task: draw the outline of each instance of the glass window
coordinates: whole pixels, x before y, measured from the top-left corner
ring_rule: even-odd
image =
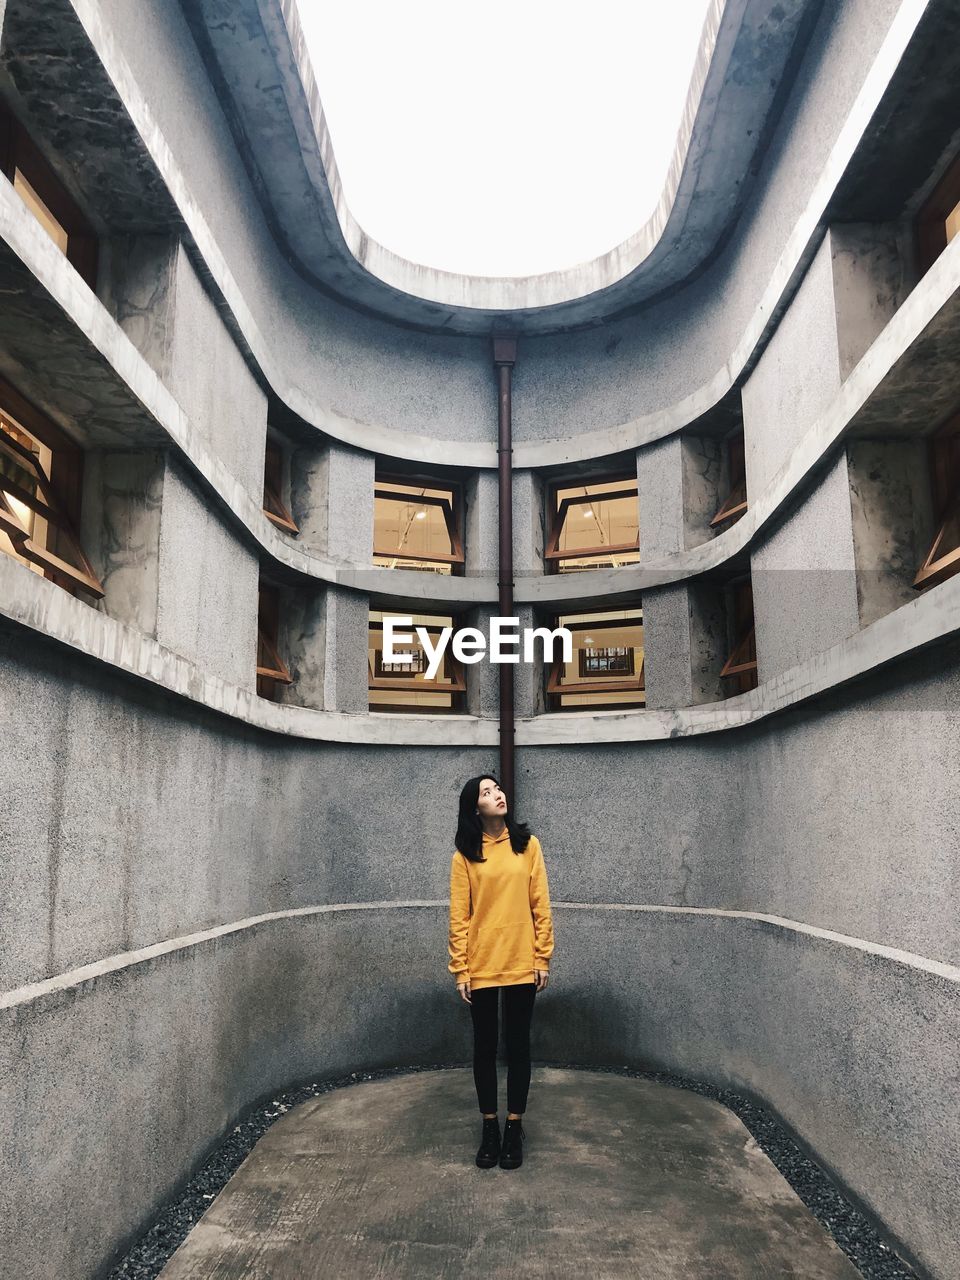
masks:
[[[933,586],[960,571],[960,414],[950,420],[935,433],[930,442],[930,455],[931,484],[935,525],[935,534],[927,554],[912,584],[920,590]]]
[[[286,500],[286,459],[283,447],[275,438],[268,436],[266,441],[264,471],[264,486],[262,506],[265,515],[278,527],[287,533],[298,534],[300,529],[293,518]]]
[[[428,656],[414,628],[419,625],[426,630],[432,643],[436,642],[443,627],[452,627],[455,631],[459,622],[451,616],[405,613],[394,611],[371,611],[369,617],[368,670],[369,704],[370,710],[433,713],[461,710],[465,684],[462,664],[456,661],[448,643],[437,674],[431,679],[427,680]],[[399,633],[412,635],[412,642],[401,647],[395,643],[394,650],[413,654],[413,663],[385,663],[383,656],[383,618],[388,617],[412,617],[412,624],[401,629]]]
[[[960,231],[960,153],[953,160],[917,215],[916,229],[919,267],[924,273]]]
[[[373,564],[389,568],[408,569],[445,574],[462,572],[464,557],[461,529],[461,487],[432,481],[412,482],[401,477],[378,476],[375,487]]]
[[[725,682],[725,696],[730,697],[757,687],[758,677],[752,586],[749,577],[729,584],[726,597],[727,605],[728,633],[731,639],[730,653],[720,673]]]
[[[293,683],[291,673],[280,655],[280,633],[281,605],[279,588],[262,580],[259,587],[258,608],[258,633],[256,679],[256,690],[258,695],[269,700],[279,701],[282,687]]]
[[[726,440],[728,491],[727,496],[710,522],[712,526],[735,523],[745,512],[748,506],[746,486],[744,433],[740,429]]]
[[[559,482],[551,487],[551,523],[545,557],[548,568],[554,572],[578,571],[596,568],[614,568],[639,561],[639,509],[637,480],[635,475],[589,481],[585,483]]]
[[[97,271],[97,237],[91,224],[23,126],[4,105],[0,103],[0,169],[11,182],[20,198],[43,229],[91,288],[95,288]]]
[[[72,593],[79,588],[99,599],[105,592],[80,544],[76,531],[79,514],[80,451],[8,384],[0,378],[0,550]]]
[[[570,629],[573,639],[572,660],[565,664],[561,656],[552,664],[547,683],[548,701],[552,709],[607,709],[645,705],[644,648],[642,607],[638,604],[622,611],[602,611],[558,616],[553,625]]]

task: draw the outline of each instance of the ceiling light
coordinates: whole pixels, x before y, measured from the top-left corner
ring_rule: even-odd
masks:
[[[427,512],[423,509],[416,512],[415,519],[422,519],[426,518]]]

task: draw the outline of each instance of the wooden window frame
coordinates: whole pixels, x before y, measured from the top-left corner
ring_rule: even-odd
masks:
[[[592,702],[581,707],[563,708],[560,702],[561,695],[576,695],[598,693],[645,692],[645,660],[646,654],[645,649],[639,670],[628,679],[602,679],[572,684],[562,684],[561,677],[564,664],[562,657],[554,657],[549,669],[546,690],[552,710],[581,711],[622,708],[627,709],[627,704],[619,703],[605,704]],[[636,618],[598,620],[575,624],[578,631],[581,627],[593,630],[615,629],[643,623],[642,606],[638,604]],[[560,627],[559,615],[555,615],[551,622],[551,630]]]
[[[923,590],[936,585],[960,571],[960,545],[942,554],[937,554],[950,520],[960,519],[960,415],[954,415],[938,428],[929,439],[928,448],[932,496],[936,531],[928,552],[912,583],[914,589]]]
[[[397,711],[414,714],[442,714],[459,713],[462,696],[466,693],[466,684],[464,666],[454,655],[452,646],[448,645],[444,655],[444,661],[450,676],[450,682],[438,686],[435,680],[416,681],[414,672],[404,676],[376,676],[379,655],[382,661],[382,650],[374,649],[374,669],[371,670],[368,653],[368,693],[374,690],[451,694],[451,707],[417,707],[402,703],[390,704],[375,704],[370,709],[380,711]],[[441,624],[419,624],[431,636],[440,634],[443,628]],[[382,622],[370,621],[368,625],[368,634],[378,626],[382,628]],[[458,625],[457,616],[453,616],[453,626],[455,632]]]
[[[35,477],[37,491],[36,495],[10,481],[3,482],[3,488],[62,533],[70,544],[79,562],[79,567],[65,560],[49,548],[37,544],[20,522],[14,510],[0,492],[0,527],[13,543],[18,553],[42,569],[43,576],[74,595],[78,588],[101,600],[106,593],[82,546],[78,533],[82,487],[83,451],[5,379],[0,376],[0,415],[36,439],[51,451],[50,475],[46,474],[33,453],[6,432],[0,432],[0,450]]]
[[[559,543],[567,513],[571,507],[589,505],[593,502],[604,501],[627,497],[636,497],[639,506],[638,480],[627,473],[615,472],[593,476],[574,476],[551,481],[548,487],[549,531],[544,553],[544,559],[548,572],[559,573],[564,562],[584,559],[593,556],[622,554],[639,550],[639,519],[637,538],[629,543],[580,548],[573,552],[559,550]],[[557,495],[560,489],[623,482],[625,488],[601,494],[587,495],[581,498],[563,498],[558,504]]]
[[[96,289],[98,261],[98,237],[91,223],[35,143],[26,129],[5,105],[0,102],[0,170],[12,184],[18,169],[67,235],[66,258],[92,290]]]
[[[258,592],[258,645],[256,675],[256,690],[258,695],[268,700],[278,701],[278,685],[292,685],[294,681],[288,668],[279,653],[280,599],[279,587],[261,580]]]
[[[300,530],[283,498],[284,467],[286,451],[282,443],[268,433],[265,446],[264,467],[264,481],[262,505],[263,512],[272,523],[286,533],[298,535]]]
[[[736,679],[738,693],[747,692],[758,686],[758,667],[756,649],[755,620],[751,579],[747,576],[735,580],[727,584],[728,607],[733,611],[733,632],[735,637],[732,649],[720,672],[721,679]],[[742,591],[746,585],[748,592]]]
[[[915,221],[915,229],[917,256],[920,273],[925,274],[947,246],[945,220],[960,201],[960,152],[952,160],[941,178],[918,212]]]
[[[709,523],[713,527],[740,518],[748,508],[745,460],[745,443],[744,432],[742,428],[729,436],[725,442],[728,462],[729,493]]]
[[[465,567],[465,553],[462,533],[463,499],[463,489],[460,481],[448,480],[438,476],[391,474],[376,472],[374,498],[393,501],[402,501],[405,495],[376,487],[383,484],[397,484],[411,490],[418,487],[451,490],[451,499],[413,494],[408,495],[424,506],[437,506],[442,510],[452,549],[452,553],[416,554],[407,554],[379,548],[374,545],[373,553],[375,557],[451,565],[451,575],[462,575]]]

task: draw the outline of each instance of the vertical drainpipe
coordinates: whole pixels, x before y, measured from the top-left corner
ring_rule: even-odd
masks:
[[[511,384],[513,367],[516,361],[517,341],[515,336],[494,335],[493,340],[493,359],[498,379],[498,471],[499,489],[498,512],[499,540],[498,575],[499,614],[503,617],[513,616],[512,447]],[[500,783],[505,792],[511,812],[515,812],[514,681],[514,664],[505,662],[499,664]]]

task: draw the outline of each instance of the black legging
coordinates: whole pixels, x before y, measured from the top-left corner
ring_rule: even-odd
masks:
[[[504,1037],[508,1060],[507,1083],[508,1112],[521,1115],[525,1112],[531,1073],[530,1050],[530,1029],[537,983],[523,983],[501,987],[495,986],[471,991],[471,1012],[474,1030],[474,1048],[473,1069],[480,1111],[489,1114],[496,1112],[498,1087],[496,1060],[498,1040],[498,1006],[501,990],[503,994]]]

